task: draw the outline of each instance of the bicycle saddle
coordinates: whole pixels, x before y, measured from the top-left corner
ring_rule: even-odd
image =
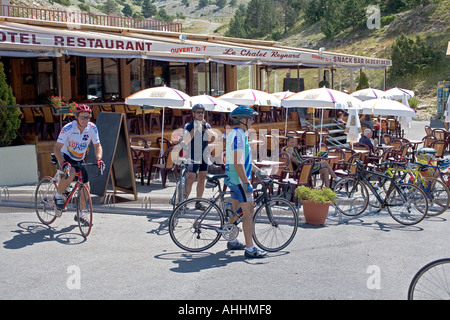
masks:
[[[207,180],[217,180],[222,178],[226,178],[227,176],[227,174],[223,173],[221,174],[207,174],[206,176]]]

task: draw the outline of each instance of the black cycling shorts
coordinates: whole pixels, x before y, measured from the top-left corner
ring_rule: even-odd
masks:
[[[85,166],[80,166],[82,167],[74,167],[76,172],[82,172],[83,179],[83,183],[87,183],[89,181],[88,178],[88,174]],[[68,156],[69,155],[63,153],[64,158],[65,162],[67,162],[71,164],[72,166],[75,164],[79,165],[85,162],[83,161],[78,161],[74,160]]]

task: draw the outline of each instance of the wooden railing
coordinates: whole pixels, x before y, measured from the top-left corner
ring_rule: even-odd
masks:
[[[106,15],[97,15],[79,12],[74,10],[53,10],[41,8],[32,8],[20,6],[4,5],[0,5],[0,16],[24,18],[38,20],[57,22],[67,22],[69,28],[76,28],[76,24],[84,24],[108,26],[127,28],[132,28],[163,31],[182,32],[182,24],[178,23],[161,21],[150,19],[140,19],[123,17]]]

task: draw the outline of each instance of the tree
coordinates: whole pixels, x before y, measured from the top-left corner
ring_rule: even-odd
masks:
[[[0,147],[6,146],[10,145],[12,141],[16,138],[16,131],[20,126],[20,113],[19,108],[11,107],[12,108],[0,107]],[[0,105],[15,105],[16,101],[11,88],[7,83],[6,78],[4,71],[4,67],[2,62],[0,62]]]
[[[220,8],[218,9],[223,9],[226,5],[227,0],[216,0],[216,6]]]
[[[122,10],[123,15],[127,17],[132,17],[133,13],[133,11],[130,5],[129,4],[125,4]]]
[[[416,73],[418,71],[426,69],[434,66],[439,62],[441,58],[440,54],[431,47],[426,44],[425,40],[418,36],[417,36],[415,41],[404,34],[401,34],[392,45],[392,51],[391,55],[392,65],[390,73],[392,77],[402,77]]]
[[[205,7],[208,5],[209,5],[209,0],[199,0],[198,7],[196,8],[201,9]]]
[[[150,0],[143,0],[142,5],[142,15],[146,18],[150,18],[157,14],[157,10],[156,6],[151,3],[150,4]]]
[[[225,36],[230,37],[243,38],[247,38],[247,33],[245,27],[245,19],[244,17],[245,13],[245,9],[243,13],[242,10],[237,10],[235,13],[234,17],[230,20],[229,27],[225,34]]]

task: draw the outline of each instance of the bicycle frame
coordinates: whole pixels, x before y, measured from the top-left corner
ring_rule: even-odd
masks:
[[[395,188],[401,196],[406,203],[407,199],[404,196],[403,192],[400,192],[400,188],[397,184],[394,178],[384,174],[372,171],[366,170],[360,166],[357,171],[358,175],[356,179],[357,182],[364,181],[366,185],[375,196],[381,206],[380,210],[390,205],[386,202],[386,198],[382,199],[375,187],[371,183],[366,175],[367,173],[369,176],[373,175],[384,178],[391,182],[388,190],[386,193],[386,195],[390,193],[393,188]],[[355,188],[357,184],[352,187]]]

